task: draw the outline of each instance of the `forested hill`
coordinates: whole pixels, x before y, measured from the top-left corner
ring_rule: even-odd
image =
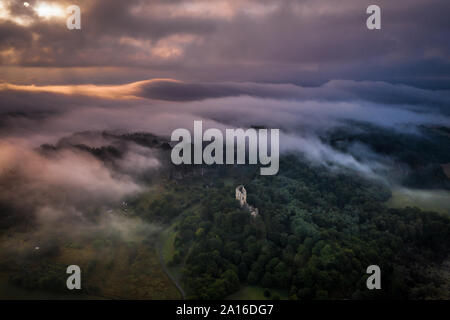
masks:
[[[284,290],[290,299],[311,299],[334,298],[342,299],[379,298],[408,298],[416,299],[441,297],[447,294],[444,286],[450,282],[439,271],[439,266],[448,256],[450,241],[450,217],[431,212],[424,212],[416,208],[390,209],[385,204],[391,193],[385,186],[349,173],[341,172],[332,173],[321,167],[310,165],[298,155],[289,155],[281,158],[280,173],[276,176],[260,176],[255,168],[249,166],[205,169],[202,175],[200,170],[187,175],[182,179],[166,181],[163,191],[156,197],[135,199],[136,213],[152,221],[163,221],[175,225],[175,252],[170,265],[183,267],[182,277],[185,288],[190,298],[213,299],[224,298],[247,285],[262,287],[269,295],[271,290]],[[260,215],[253,219],[246,210],[239,207],[234,195],[234,187],[244,183],[248,193],[248,202],[259,209]],[[382,271],[382,290],[369,291],[366,287],[366,267],[374,264],[380,266]]]

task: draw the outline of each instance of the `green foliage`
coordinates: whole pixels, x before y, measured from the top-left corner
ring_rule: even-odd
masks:
[[[185,199],[194,199],[189,207],[187,200],[177,219],[174,263],[184,261],[183,277],[185,287],[190,294],[190,298],[209,299],[223,298],[239,290],[240,286],[248,284],[275,290],[288,290],[290,299],[311,299],[424,298],[437,293],[430,290],[429,281],[439,281],[437,277],[418,272],[433,263],[441,263],[448,255],[450,240],[450,218],[431,212],[424,212],[414,208],[390,209],[384,204],[390,198],[390,191],[384,186],[351,174],[332,173],[319,167],[313,167],[296,155],[281,157],[281,172],[276,176],[261,176],[252,168],[221,170],[211,174],[211,183],[188,178],[177,185],[177,194],[182,194]],[[260,215],[253,219],[246,210],[240,208],[234,197],[234,188],[229,185],[230,178],[236,185],[244,183],[248,193],[248,202],[259,209]],[[382,272],[382,291],[368,291],[365,285],[366,267],[373,264],[380,265]],[[166,209],[171,210],[169,202],[157,202],[156,208],[151,207],[150,217],[161,217]],[[228,183],[213,183],[226,178]],[[169,217],[174,217],[174,213],[170,210]],[[272,299],[280,298],[272,294]]]

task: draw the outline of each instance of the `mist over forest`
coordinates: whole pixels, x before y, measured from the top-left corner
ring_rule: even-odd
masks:
[[[143,0],[74,1],[81,7],[84,26],[74,32],[65,29],[65,17],[55,14],[67,1],[47,1],[54,11],[42,11],[38,1],[23,2],[0,0],[0,298],[167,299],[450,299],[450,131],[449,42],[450,22],[444,14],[450,7],[447,1],[378,1],[383,9],[383,30],[377,33],[366,30],[366,4],[356,0],[341,1],[338,8],[332,0],[265,1]],[[171,133],[180,127],[193,131],[194,121],[202,121],[204,129],[271,128],[280,130],[280,168],[276,176],[260,176],[259,165],[173,165]],[[83,290],[69,292],[66,287],[67,265],[79,265],[83,271]],[[366,290],[367,266],[380,265],[383,290]],[[259,210],[255,217],[236,200],[235,188],[245,185],[248,205]]]

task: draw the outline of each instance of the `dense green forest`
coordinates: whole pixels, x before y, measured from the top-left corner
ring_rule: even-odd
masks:
[[[391,193],[386,186],[367,180],[352,173],[334,172],[309,164],[298,155],[289,155],[281,158],[280,173],[276,176],[260,176],[256,168],[248,167],[220,169],[216,168],[195,171],[181,179],[167,183],[165,193],[150,202],[146,197],[134,200],[138,212],[149,220],[176,224],[175,253],[170,264],[183,266],[183,282],[191,298],[208,299],[224,298],[245,285],[257,285],[268,289],[285,289],[290,299],[325,299],[329,298],[350,299],[379,298],[417,299],[439,297],[447,293],[441,286],[445,281],[435,267],[447,259],[450,241],[450,218],[433,212],[424,212],[416,208],[392,209],[384,205]],[[366,287],[366,268],[373,264],[380,265],[382,272],[382,290],[369,291]],[[248,193],[248,202],[259,209],[260,215],[254,218],[235,200],[234,187],[244,183]]]
[[[40,231],[38,221],[29,208],[0,203],[0,209],[6,213],[0,218],[0,279],[8,277],[10,283],[26,289],[65,292],[65,266],[75,260],[84,271],[83,295],[106,298],[180,298],[180,294],[164,267],[164,261],[182,286],[188,299],[220,299],[234,296],[243,290],[259,290],[266,298],[313,299],[414,299],[449,298],[450,271],[446,268],[450,245],[450,216],[445,207],[442,213],[425,211],[415,207],[392,208],[389,204],[392,187],[388,179],[371,179],[344,168],[331,168],[306,160],[301,153],[284,153],[280,159],[280,172],[275,176],[260,176],[258,166],[180,166],[168,165],[138,177],[145,190],[113,203],[79,207],[86,213],[85,218],[75,217],[63,222],[79,233],[69,234],[56,228]],[[438,149],[449,140],[432,136],[420,139],[413,135],[400,136],[384,132],[372,133],[352,135],[341,132],[333,132],[334,139],[329,141],[335,148],[347,152],[352,143],[360,141],[397,162],[399,177],[393,169],[394,178],[413,188],[417,185],[425,188],[447,190],[449,181],[440,165],[450,162],[450,151]],[[112,168],[124,152],[113,146],[93,148],[82,145],[55,146],[43,145],[40,151],[50,158],[66,147],[90,153]],[[159,150],[160,163],[169,163],[170,147],[165,140],[150,134],[139,133],[120,136],[103,133],[105,137],[134,142],[141,146]],[[366,286],[366,268],[371,265],[380,265],[382,290],[368,290]],[[243,184],[247,191],[247,202],[260,211],[254,218],[235,198],[235,187]],[[116,227],[131,223],[133,238],[127,237]],[[113,225],[104,225],[104,217],[117,222]],[[169,242],[160,234],[168,234]]]

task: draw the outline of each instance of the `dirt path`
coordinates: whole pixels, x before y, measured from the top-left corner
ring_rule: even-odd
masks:
[[[162,250],[163,242],[161,241],[160,240],[157,246],[157,250],[159,259],[164,272],[171,280],[175,285],[181,294],[184,301],[186,298],[186,296],[184,291],[181,285],[178,281],[174,276],[172,276],[165,263],[164,259],[162,255]]]

